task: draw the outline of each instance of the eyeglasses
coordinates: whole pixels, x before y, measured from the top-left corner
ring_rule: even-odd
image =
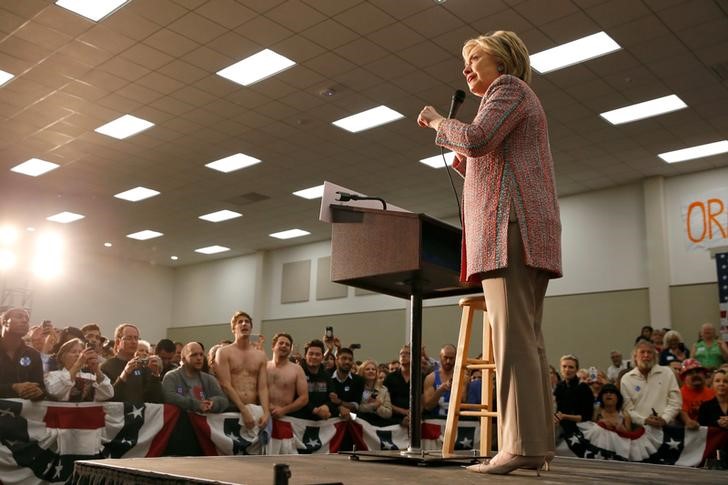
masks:
[[[121,337],[121,340],[128,341],[137,341],[139,340],[139,336],[131,336],[127,335]]]

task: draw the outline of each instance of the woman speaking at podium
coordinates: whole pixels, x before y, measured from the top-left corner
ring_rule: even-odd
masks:
[[[545,114],[539,100],[529,86],[531,72],[528,51],[519,37],[512,32],[497,31],[467,41],[462,50],[465,66],[463,72],[470,91],[482,99],[477,114],[471,124],[444,118],[432,106],[426,106],[418,116],[418,125],[436,130],[436,144],[457,153],[452,166],[464,177],[463,202],[463,233],[461,281],[482,282],[488,314],[493,332],[494,355],[497,367],[497,400],[502,438],[499,453],[486,464],[472,465],[469,469],[480,473],[506,474],[518,468],[539,468],[553,457],[554,440],[551,393],[541,325],[543,304],[549,278],[561,277],[560,218]]]

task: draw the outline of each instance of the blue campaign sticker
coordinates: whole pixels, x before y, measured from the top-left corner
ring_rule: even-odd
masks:
[[[21,366],[26,367],[28,367],[31,363],[31,358],[28,356],[22,356],[19,362]]]
[[[635,385],[635,391],[638,392],[642,389],[641,388],[638,384],[636,387]]]

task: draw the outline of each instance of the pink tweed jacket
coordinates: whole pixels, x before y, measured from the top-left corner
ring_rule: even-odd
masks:
[[[461,281],[476,282],[480,280],[480,273],[508,267],[507,240],[509,215],[515,214],[522,235],[526,265],[548,272],[553,279],[562,276],[561,259],[561,226],[555,186],[553,162],[549,144],[546,117],[538,98],[526,83],[512,75],[501,75],[493,82],[483,97],[476,117],[470,125],[451,118],[442,122],[436,136],[436,144],[457,153],[453,167],[465,177],[463,193],[464,226],[462,248]]]

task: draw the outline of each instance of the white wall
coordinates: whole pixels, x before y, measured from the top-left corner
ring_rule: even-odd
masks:
[[[202,325],[229,322],[232,314],[239,309],[253,314],[254,320],[262,319],[254,311],[255,305],[258,262],[257,254],[180,267],[175,270],[173,297],[172,326]]]
[[[311,316],[328,314],[352,313],[379,310],[401,309],[405,307],[405,300],[382,295],[376,295],[354,296],[354,291],[351,287],[346,298],[323,300],[316,300],[316,279],[318,258],[331,255],[330,241],[314,243],[287,248],[267,253],[263,272],[264,286],[262,290],[264,297],[264,319],[268,320]],[[311,259],[310,299],[306,302],[281,304],[281,278],[283,264]]]
[[[684,221],[682,215],[683,208],[686,203],[706,195],[718,192],[725,194],[728,190],[728,168],[724,168],[666,179],[666,194],[667,202],[666,206],[668,229],[669,249],[671,276],[671,285],[678,285],[708,282],[714,282],[716,277],[715,261],[709,257],[709,253],[706,249],[690,248]],[[719,218],[723,222],[724,227],[728,228],[728,212],[724,212]],[[722,202],[728,206],[728,197]],[[728,239],[725,239],[725,245],[728,245]]]
[[[640,288],[647,286],[645,259],[646,255],[644,228],[644,203],[641,185],[635,184],[567,197],[560,199],[562,226],[562,259],[564,278],[550,281],[547,296]]]
[[[100,324],[104,335],[111,336],[116,325],[125,322],[135,323],[142,328],[142,338],[155,342],[166,336],[166,330],[172,323],[171,312],[173,300],[174,269],[99,255],[87,255],[67,258],[64,272],[59,278],[47,281],[35,280],[30,281],[33,296],[31,321],[36,324],[45,319],[52,320],[57,327],[74,326],[79,327],[86,323],[95,322]]]

